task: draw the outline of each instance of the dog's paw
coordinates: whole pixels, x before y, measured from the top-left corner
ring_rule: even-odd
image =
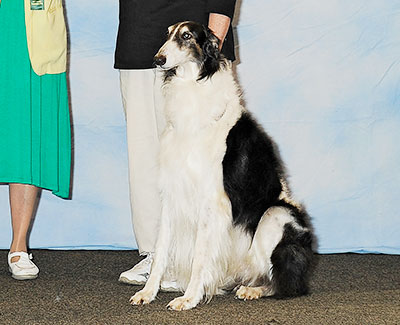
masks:
[[[143,290],[142,290],[138,292],[130,298],[130,304],[133,305],[149,304],[150,302],[154,300],[155,297],[154,296],[151,292]]]
[[[187,310],[194,308],[197,304],[194,300],[194,299],[187,298],[183,296],[182,296],[172,300],[168,305],[167,308],[170,310],[180,311]]]
[[[236,292],[236,298],[244,300],[250,300],[259,299],[263,294],[263,289],[260,287],[252,287],[240,286],[240,287]]]

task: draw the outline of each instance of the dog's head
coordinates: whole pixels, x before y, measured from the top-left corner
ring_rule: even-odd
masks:
[[[189,21],[175,24],[168,28],[168,36],[167,40],[160,49],[154,58],[155,64],[162,69],[174,71],[178,67],[190,62],[196,63],[199,71],[198,80],[204,79],[210,77],[219,70],[221,66],[225,61],[219,51],[219,39],[214,35],[210,29],[200,24]]]

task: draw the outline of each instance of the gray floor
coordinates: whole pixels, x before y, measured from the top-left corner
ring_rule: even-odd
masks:
[[[147,306],[131,306],[128,302],[131,295],[139,288],[118,283],[117,279],[120,272],[131,267],[139,258],[137,251],[53,251],[41,250],[33,251],[35,262],[41,269],[39,278],[33,281],[15,281],[8,274],[6,261],[7,251],[0,249],[0,259],[3,266],[0,270],[0,324],[275,324],[400,324],[400,256],[386,255],[357,255],[353,254],[323,255],[319,257],[319,263],[312,282],[312,292],[309,296],[286,300],[261,299],[257,301],[247,302],[236,300],[232,294],[221,297],[216,297],[208,304],[203,304],[192,310],[183,312],[168,311],[164,306],[178,294],[172,293],[160,293],[156,301]]]

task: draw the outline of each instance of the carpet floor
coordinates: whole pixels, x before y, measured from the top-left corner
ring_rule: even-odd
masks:
[[[181,312],[167,311],[166,304],[180,294],[174,293],[159,293],[157,299],[149,305],[141,306],[130,306],[129,299],[140,287],[123,284],[117,281],[120,273],[132,267],[140,258],[137,251],[71,251],[33,250],[34,260],[41,270],[39,277],[32,281],[17,281],[12,279],[8,272],[6,250],[0,250],[1,267],[0,272],[0,324],[130,324],[298,324],[358,324],[363,325],[400,324],[400,255],[361,255],[353,254],[319,255],[319,262],[312,280],[312,292],[309,296],[286,300],[261,299],[256,301],[242,301],[234,299],[234,294],[214,297],[209,304],[202,304],[192,310]]]

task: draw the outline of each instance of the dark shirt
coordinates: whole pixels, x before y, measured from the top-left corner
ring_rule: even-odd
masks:
[[[153,58],[166,39],[167,31],[168,27],[178,22],[191,20],[208,26],[209,13],[217,13],[225,15],[232,19],[236,0],[119,0],[120,7],[119,26],[115,56],[115,63],[114,67],[118,69],[143,69],[154,68],[153,63]],[[231,25],[222,48],[222,53],[230,60],[235,60],[232,27]]]

